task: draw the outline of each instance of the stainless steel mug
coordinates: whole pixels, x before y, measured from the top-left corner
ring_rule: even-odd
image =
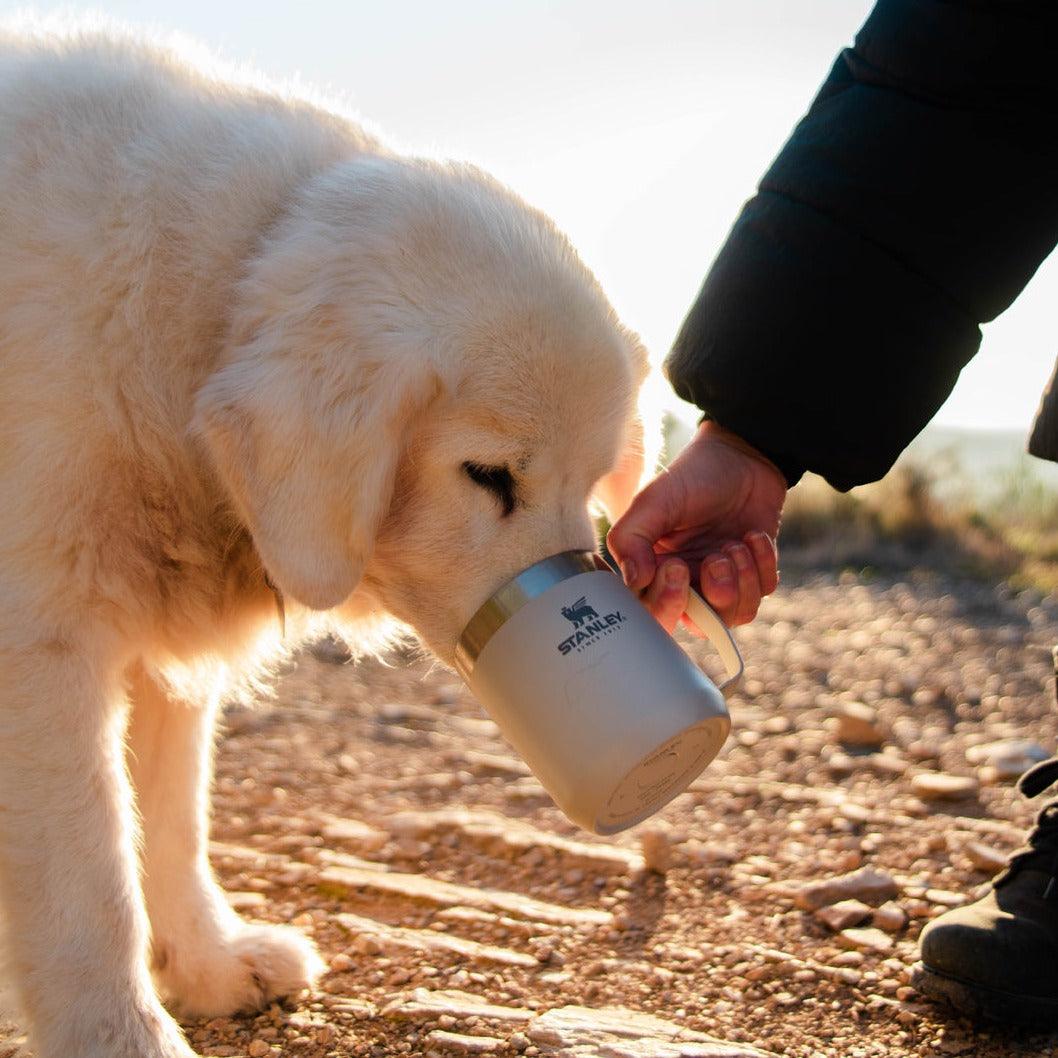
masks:
[[[602,559],[592,552],[572,551],[556,554],[531,566],[500,588],[469,621],[457,646],[456,665],[467,684],[564,813],[579,826],[599,834],[614,834],[648,818],[685,789],[717,755],[730,730],[730,720],[721,691],[739,679],[744,668],[737,646],[721,618],[692,590],[687,615],[709,638],[726,666],[727,678],[719,687],[705,675]]]

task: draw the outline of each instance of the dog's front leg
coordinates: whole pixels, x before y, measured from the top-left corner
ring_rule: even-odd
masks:
[[[153,679],[139,671],[132,683],[133,710],[129,726],[129,762],[144,832],[143,882],[152,933],[152,966],[161,995],[173,1009],[186,1016],[213,1016],[259,1008],[277,997],[294,994],[310,985],[323,967],[311,943],[293,928],[243,922],[228,904],[208,864],[208,819],[215,709],[172,700]]]
[[[127,706],[118,673],[57,637],[18,647],[0,645],[0,882],[5,932],[34,1051],[41,1058],[194,1058],[179,1030],[157,998],[146,966],[147,924],[137,877],[131,802],[122,753],[121,732]]]

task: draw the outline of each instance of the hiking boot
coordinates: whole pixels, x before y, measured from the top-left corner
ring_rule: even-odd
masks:
[[[1058,1027],[1058,800],[1044,806],[1024,847],[1013,853],[1006,867],[993,881],[990,893],[976,902],[944,913],[927,926],[920,937],[921,962],[914,967],[911,984],[926,996],[947,1001],[963,1014],[1032,1027]],[[1039,763],[1023,775],[1017,786],[1027,797],[1037,796],[1058,780],[1058,758]]]

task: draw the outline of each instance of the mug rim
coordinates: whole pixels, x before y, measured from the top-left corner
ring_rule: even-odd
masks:
[[[611,566],[595,551],[577,549],[560,552],[544,558],[523,570],[504,584],[486,600],[470,619],[460,635],[455,651],[455,667],[462,677],[468,681],[481,652],[497,631],[523,607],[556,585],[582,573],[603,571],[614,572]]]

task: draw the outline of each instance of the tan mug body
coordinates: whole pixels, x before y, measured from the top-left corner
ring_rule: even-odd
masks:
[[[730,719],[719,687],[705,675],[597,554],[567,551],[537,563],[501,588],[468,623],[457,650],[457,666],[470,688],[563,812],[577,825],[599,834],[614,834],[649,817],[685,789],[719,752],[730,730]],[[716,647],[729,673],[725,687],[741,675],[742,663],[736,645],[720,618],[695,593],[687,613]]]

